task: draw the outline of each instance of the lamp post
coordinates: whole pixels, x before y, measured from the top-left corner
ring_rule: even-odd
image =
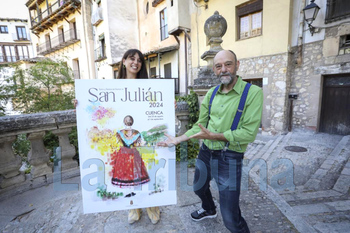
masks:
[[[314,27],[311,25],[314,20],[315,20],[320,9],[320,7],[316,4],[313,2],[316,0],[311,0],[310,4],[306,6],[303,10],[304,15],[304,19],[307,23],[308,24],[311,35],[312,37],[315,31],[315,27]]]

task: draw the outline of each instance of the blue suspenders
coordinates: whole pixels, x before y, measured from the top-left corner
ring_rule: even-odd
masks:
[[[240,99],[239,105],[234,119],[231,127],[231,131],[236,130],[242,114],[245,104],[248,93],[251,86],[250,82],[249,84],[248,82],[245,86],[244,90]],[[211,106],[214,98],[216,94],[220,87],[220,85],[218,85],[214,90],[211,96],[209,104],[208,118],[207,128],[209,123],[210,117]],[[225,150],[229,145],[229,141],[226,145]]]

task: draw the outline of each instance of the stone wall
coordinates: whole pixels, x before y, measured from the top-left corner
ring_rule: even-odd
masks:
[[[281,133],[287,130],[288,116],[288,95],[290,91],[290,71],[288,68],[288,62],[290,59],[290,53],[284,53],[268,56],[257,57],[246,59],[240,59],[240,67],[237,73],[239,75],[244,79],[263,79],[263,88],[264,98],[262,122],[263,133],[273,134]],[[192,68],[192,75],[197,78],[193,80],[193,87],[195,91],[199,96],[200,104],[203,99],[203,97],[210,88],[220,83],[218,77],[217,79],[212,70],[206,67],[201,67],[200,69],[196,68]]]
[[[302,50],[301,63],[297,63],[299,56],[297,47],[292,48],[293,55],[290,63],[291,71],[291,92],[298,93],[298,99],[294,101],[293,116],[293,128],[318,130],[321,109],[322,99],[323,79],[325,75],[350,73],[350,54],[338,55],[339,51],[339,40],[342,35],[350,34],[350,25],[341,25],[325,29],[325,40],[307,44],[304,44]]]
[[[247,59],[240,59],[240,67],[237,73],[244,79],[263,79],[263,87],[264,99],[262,123],[263,131],[273,134],[280,133],[286,130],[287,126],[288,112],[288,98],[290,82],[288,71],[288,67],[289,53],[284,53],[282,54],[277,54],[269,56],[256,57]]]
[[[67,178],[77,176],[80,174],[77,161],[72,159],[76,154],[77,148],[70,144],[68,135],[76,124],[76,114],[74,110],[69,110],[65,111],[61,111],[21,115],[0,117],[0,200],[19,193],[54,182],[58,182]],[[12,146],[16,138],[19,134],[26,134],[31,148],[27,156],[29,165],[31,165],[31,171],[28,175],[21,169],[22,161],[21,157],[14,151]],[[176,112],[176,133],[181,134],[186,131],[189,119],[188,106],[186,102],[178,102]],[[59,161],[51,162],[50,158],[52,151],[46,149],[43,142],[43,138],[49,130],[58,137],[61,155]],[[58,172],[58,176],[54,175],[53,171]],[[62,171],[57,171],[60,167]],[[55,179],[59,176],[59,180]]]

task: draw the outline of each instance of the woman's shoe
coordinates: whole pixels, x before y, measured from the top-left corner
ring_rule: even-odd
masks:
[[[131,224],[132,224],[140,219],[141,217],[142,210],[140,209],[130,209],[128,215],[128,223]]]
[[[149,218],[153,224],[159,223],[158,222],[160,219],[160,212],[159,207],[149,207],[145,210],[147,210],[147,213]]]

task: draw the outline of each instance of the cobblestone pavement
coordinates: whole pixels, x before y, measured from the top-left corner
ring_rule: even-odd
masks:
[[[246,184],[241,193],[241,210],[252,232],[306,232],[349,232],[350,226],[349,170],[350,144],[350,138],[345,136],[293,132],[285,135],[274,136],[258,135],[257,139],[249,148],[246,154],[246,166],[255,159],[261,159],[267,163],[267,184],[262,187],[260,181],[261,170],[251,170],[249,174],[249,182],[242,180]],[[120,211],[83,215],[81,194],[80,190],[58,192],[53,190],[52,184],[17,195],[0,202],[0,232],[145,232],[228,232],[224,226],[220,213],[216,219],[209,219],[199,222],[194,222],[190,219],[189,214],[200,207],[200,201],[192,191],[187,191],[180,187],[180,176],[178,171],[177,206],[161,206],[161,221],[155,225],[151,224],[144,209],[141,220],[131,225],[127,224],[127,211]],[[274,185],[270,178],[283,173],[287,167],[276,167],[272,169],[272,160],[288,158],[293,164],[293,187],[281,189],[289,177],[283,177]],[[307,152],[295,153],[285,150],[285,146],[297,145],[307,148]],[[192,183],[194,169],[190,168],[187,172],[188,185]],[[215,182],[212,183],[213,195],[219,210],[218,199]],[[64,182],[79,183],[80,176]]]
[[[81,191],[68,191],[60,193],[53,193],[53,188],[50,184],[49,186],[36,189],[14,197],[1,203],[5,208],[1,208],[1,216],[5,215],[9,217],[6,222],[2,221],[4,225],[0,227],[0,231],[5,232],[120,232],[221,232],[228,232],[223,224],[220,213],[216,219],[210,219],[199,222],[194,222],[190,219],[189,214],[200,207],[200,201],[192,191],[183,191],[178,187],[178,203],[174,206],[161,206],[161,220],[158,224],[152,225],[144,209],[141,220],[131,225],[127,224],[127,211],[120,211],[92,214],[83,214]],[[251,182],[248,190],[243,190],[241,196],[241,207],[243,216],[245,217],[252,232],[298,232],[285,216],[265,194],[259,190],[258,186]],[[213,196],[220,212],[220,208],[217,202],[218,198],[218,194],[215,182],[212,182]],[[194,171],[191,167],[188,171],[188,177],[191,183]],[[68,182],[79,182],[78,177]]]

